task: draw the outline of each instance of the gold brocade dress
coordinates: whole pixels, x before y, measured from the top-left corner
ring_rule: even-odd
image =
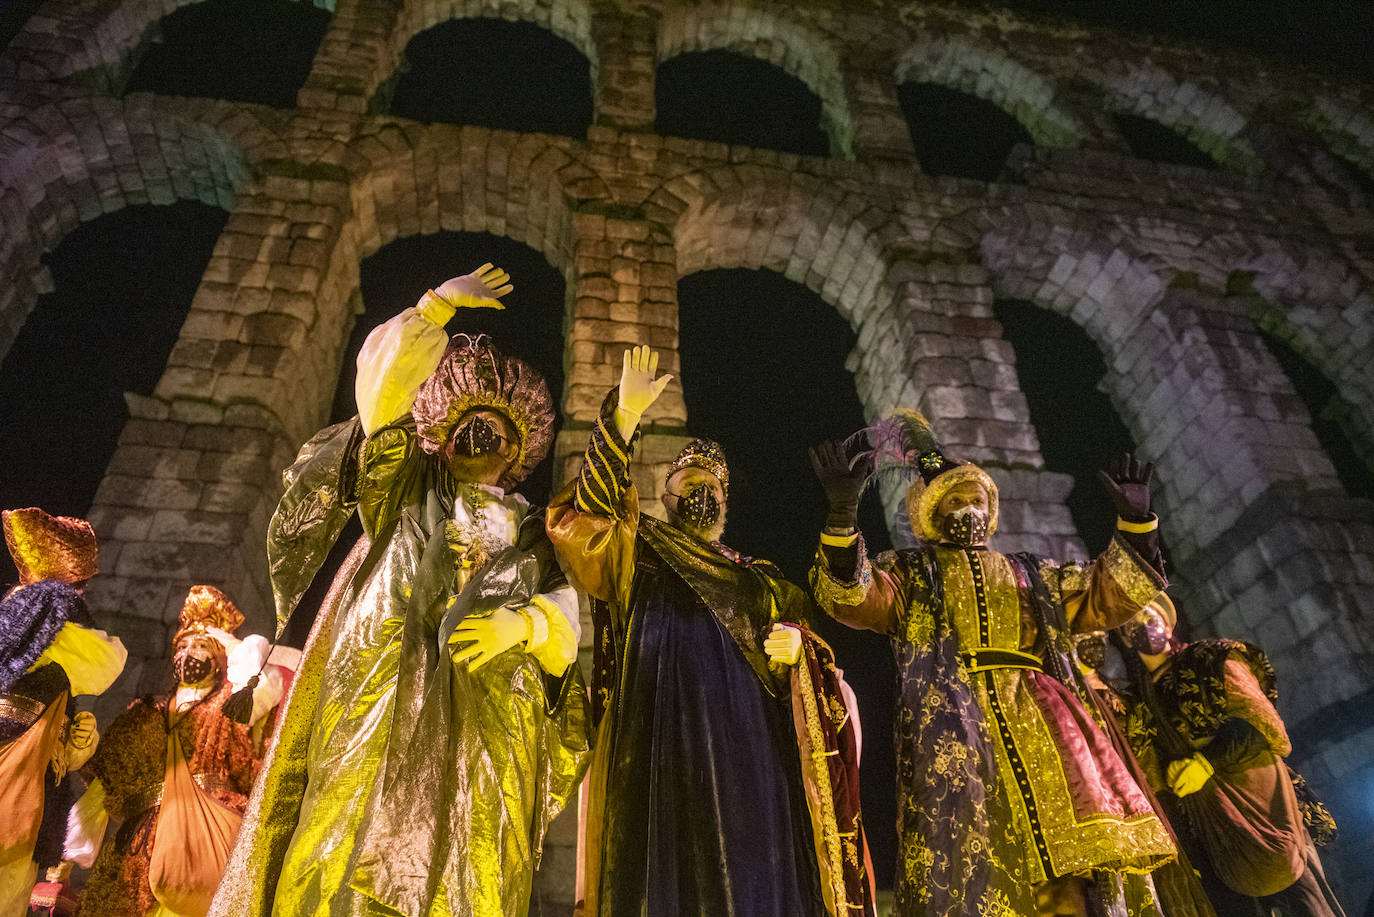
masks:
[[[839,622],[891,635],[899,678],[896,724],[899,853],[894,913],[907,917],[950,917],[971,913],[1001,917],[1036,913],[1036,887],[1061,876],[1093,876],[1107,914],[1158,917],[1149,895],[1132,904],[1116,875],[1151,871],[1174,856],[1174,843],[1097,718],[1092,697],[1072,662],[1071,630],[1097,630],[1120,625],[1157,594],[1164,582],[1129,544],[1118,537],[1092,564],[1060,563],[1040,557],[929,543],[868,559],[862,538],[845,547],[822,545],[811,575],[817,602]]]
[[[997,773],[1026,853],[1027,874],[1035,881],[1045,880],[1047,863],[1053,875],[1070,875],[1101,867],[1141,871],[1174,847],[1143,794],[1120,764],[1105,733],[1080,702],[1048,674],[1024,668],[999,667],[969,674],[975,697],[986,714],[997,758]],[[1022,592],[1007,557],[995,551],[968,551],[941,546],[935,550],[944,575],[945,605],[965,654],[986,648],[1032,652],[1039,630],[1022,601]]]

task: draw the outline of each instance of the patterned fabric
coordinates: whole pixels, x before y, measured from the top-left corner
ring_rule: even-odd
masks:
[[[1097,720],[1072,655],[1066,606],[1073,607],[1076,628],[1127,620],[1152,595],[1130,585],[1138,572],[1113,568],[1120,557],[1141,564],[1130,551],[1106,555],[1089,568],[1031,557],[921,543],[916,549],[886,554],[868,563],[861,539],[843,564],[840,550],[822,547],[812,578],[823,606],[843,622],[891,634],[898,664],[900,698],[897,708],[900,868],[897,885],[898,915],[965,913],[966,902],[979,901],[979,913],[1034,913],[1033,887],[1052,877],[1102,870],[1146,872],[1173,856],[1173,843]],[[975,664],[998,651],[1018,663],[988,667]]]
[[[943,585],[932,551],[925,550],[884,556],[880,562],[901,574],[913,599],[892,642],[897,663],[899,697],[895,708],[898,751],[898,825],[899,851],[894,913],[901,915],[954,915],[972,912],[991,917],[1012,917],[1036,912],[1032,876],[1025,867],[1007,795],[998,791],[996,754],[982,707],[960,662],[960,643],[944,608]]]
[[[859,727],[856,703],[835,663],[832,648],[807,628],[802,628],[803,654],[791,671],[792,703],[805,786],[827,909],[837,917],[856,917],[876,914],[876,889],[860,807],[859,778]]]
[[[1176,653],[1156,683],[1156,691],[1176,732],[1197,746],[1213,739],[1228,720],[1237,717],[1245,719],[1264,737],[1272,750],[1282,758],[1291,750],[1285,729],[1273,705],[1277,700],[1277,677],[1267,654],[1252,644],[1223,637],[1196,641]],[[1145,703],[1130,696],[1129,711],[1125,719],[1127,735],[1155,785],[1163,787],[1163,769],[1169,756],[1161,746],[1156,720]],[[1302,776],[1289,767],[1296,796],[1312,841],[1321,847],[1335,838],[1338,828],[1329,810],[1312,791]],[[1263,696],[1255,696],[1228,673],[1228,665],[1245,665]]]
[[[612,416],[615,402],[613,393],[606,400],[593,428],[590,440],[576,483],[573,501],[578,511],[614,516],[630,485],[629,468],[631,455],[640,435],[638,428],[628,443],[622,438]]]

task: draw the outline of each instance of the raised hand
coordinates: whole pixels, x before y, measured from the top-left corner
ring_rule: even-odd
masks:
[[[802,641],[801,632],[795,627],[780,623],[774,625],[765,639],[763,648],[771,663],[786,666],[796,665],[800,658],[802,650]]]
[[[485,308],[504,309],[499,299],[513,290],[508,273],[487,262],[472,273],[447,280],[434,290],[437,295],[454,308]]]
[[[820,482],[826,495],[829,510],[826,523],[828,527],[853,527],[857,519],[858,508],[867,473],[866,464],[852,466],[843,442],[829,440],[810,449],[809,454],[813,470]]]
[[[1127,453],[1111,463],[1107,470],[1098,472],[1099,479],[1113,501],[1119,517],[1129,522],[1147,522],[1150,517],[1150,490],[1154,464],[1138,462],[1131,454]]]
[[[639,345],[625,351],[623,355],[622,372],[619,388],[619,398],[616,421],[622,437],[628,440],[642,415],[658,398],[673,377],[667,374],[655,379],[659,358],[658,353],[647,346]]]
[[[530,613],[503,607],[495,610],[489,616],[464,619],[456,628],[448,642],[451,657],[456,664],[466,663],[470,672],[475,671],[507,650],[520,644],[529,637],[532,629],[526,616]]]

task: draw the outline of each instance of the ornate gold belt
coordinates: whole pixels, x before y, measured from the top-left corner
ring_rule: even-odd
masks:
[[[1041,659],[1033,654],[1017,650],[982,648],[970,651],[960,653],[966,671],[973,673],[996,669],[1009,668],[1027,669],[1035,671],[1043,671],[1043,664]]]
[[[0,719],[19,723],[27,729],[41,717],[48,706],[36,700],[15,694],[0,697]]]

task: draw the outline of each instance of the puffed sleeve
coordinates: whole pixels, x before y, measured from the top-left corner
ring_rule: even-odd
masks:
[[[448,342],[445,330],[429,319],[421,307],[417,306],[405,310],[376,328],[368,335],[358,356],[355,395],[363,431],[367,435],[403,417],[411,408],[420,387],[438,366]]]
[[[610,410],[604,407],[594,427],[577,480],[556,495],[547,510],[546,529],[574,585],[591,596],[624,607],[627,602],[634,568],[634,548],[639,516],[637,491],[629,477],[629,467],[638,431],[628,442],[620,435]]]
[[[810,581],[817,604],[829,615],[848,626],[888,634],[895,633],[899,610],[905,601],[902,582],[895,565],[887,562],[876,564],[870,562],[862,535],[856,533],[852,539],[823,536],[810,575]]]
[[[1128,621],[1165,588],[1167,581],[1150,561],[1141,554],[1129,540],[1118,533],[1103,552],[1091,564],[1069,563],[1048,566],[1057,567],[1057,581],[1070,629],[1076,633],[1110,630]],[[1042,577],[1050,572],[1042,565]]]

